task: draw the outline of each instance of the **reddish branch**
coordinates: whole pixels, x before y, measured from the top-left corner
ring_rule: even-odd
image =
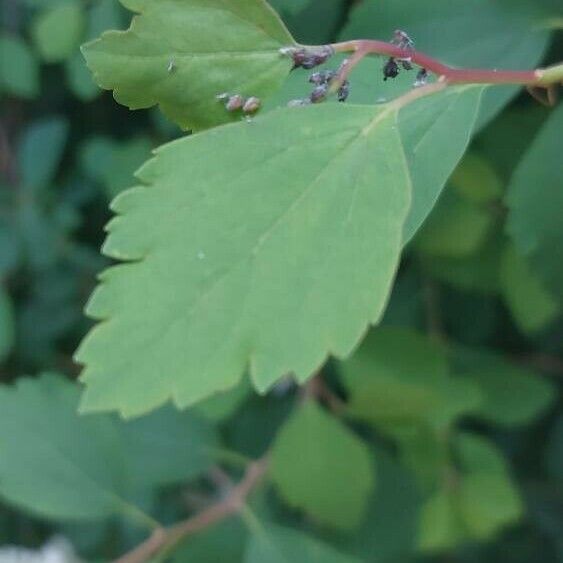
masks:
[[[265,457],[252,463],[248,466],[244,476],[240,483],[231,489],[226,497],[194,516],[169,528],[157,528],[150,537],[136,548],[118,559],[113,563],[142,563],[147,561],[162,550],[171,548],[187,537],[197,533],[237,513],[244,507],[247,497],[260,482],[268,467],[268,458]]]
[[[563,84],[563,63],[549,68],[523,71],[476,69],[457,69],[444,64],[425,54],[412,49],[405,49],[391,43],[375,40],[353,40],[331,45],[335,52],[352,53],[346,64],[341,68],[338,80],[339,84],[347,79],[354,67],[365,57],[371,55],[379,55],[408,60],[414,64],[436,75],[449,84],[509,84],[526,86],[535,97],[539,97],[538,90],[546,90],[547,94],[542,101],[546,101],[552,104],[555,102],[556,84]]]

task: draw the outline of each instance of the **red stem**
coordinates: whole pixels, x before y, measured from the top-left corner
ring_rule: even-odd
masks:
[[[403,49],[390,43],[376,40],[354,40],[331,45],[336,52],[354,52],[344,72],[348,75],[352,68],[366,56],[372,54],[383,55],[400,59],[409,59],[415,64],[445,79],[450,84],[464,84],[469,83],[530,85],[540,85],[541,74],[536,70],[528,71],[493,70],[473,69],[456,69],[448,66],[425,54],[412,50]]]

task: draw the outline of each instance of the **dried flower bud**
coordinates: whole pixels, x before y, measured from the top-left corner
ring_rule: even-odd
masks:
[[[338,90],[337,94],[337,98],[339,102],[345,102],[347,99],[349,95],[350,91],[350,84],[348,80],[345,80],[342,84]]]
[[[422,68],[417,74],[415,84],[414,82],[414,87],[417,88],[426,85],[428,80],[428,73],[426,69]]]
[[[228,111],[233,112],[241,109],[245,103],[245,99],[240,95],[236,94],[229,97],[227,101],[225,106]]]
[[[385,65],[383,71],[384,77],[384,81],[386,81],[390,78],[396,78],[398,75],[400,70],[398,65],[392,56]]]
[[[325,85],[321,85],[316,87],[313,91],[310,96],[310,101],[313,103],[318,103],[322,102],[326,99],[328,92],[328,87],[325,83]]]
[[[260,109],[261,105],[261,101],[259,98],[255,97],[249,97],[244,104],[242,109],[244,113],[249,114],[257,112]]]
[[[330,46],[324,46],[319,49],[311,50],[301,49],[297,49],[290,52],[284,51],[292,56],[294,64],[294,68],[298,68],[301,67],[307,69],[311,69],[325,63],[334,53],[334,49]]]

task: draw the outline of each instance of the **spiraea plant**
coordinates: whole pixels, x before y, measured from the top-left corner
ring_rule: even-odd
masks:
[[[266,0],[120,0],[134,14],[129,29],[106,31],[81,49],[95,82],[131,111],[156,107],[183,132],[157,150],[136,173],[135,184],[114,197],[102,253],[114,262],[102,272],[85,312],[95,322],[74,355],[82,370],[78,386],[51,374],[0,393],[0,401],[13,424],[23,423],[25,411],[45,412],[45,428],[28,436],[36,453],[25,472],[48,494],[37,499],[21,486],[15,464],[0,460],[0,493],[53,519],[82,518],[103,521],[117,515],[141,528],[119,562],[188,561],[336,563],[408,561],[443,553],[471,562],[466,546],[479,550],[521,522],[529,509],[505,451],[494,436],[531,424],[553,406],[558,388],[515,358],[451,336],[449,326],[481,327],[483,308],[469,307],[445,320],[435,283],[501,296],[517,326],[530,334],[558,321],[563,293],[562,160],[563,106],[556,103],[563,80],[563,65],[546,58],[547,44],[562,20],[549,2],[450,2],[435,0],[445,22],[424,21],[424,2],[363,2],[353,8],[339,38],[313,45],[299,43]],[[497,175],[474,151],[474,137],[495,122],[508,102],[527,93],[543,117],[533,137],[524,140],[505,196]],[[28,455],[0,429],[0,455],[15,459]],[[173,503],[158,504],[156,490],[189,482]],[[276,1],[288,21],[306,8],[307,1]],[[393,320],[418,317],[419,296],[426,322]]]

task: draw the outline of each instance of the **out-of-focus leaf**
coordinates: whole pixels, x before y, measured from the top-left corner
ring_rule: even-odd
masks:
[[[479,153],[475,152],[470,152],[464,156],[460,164],[454,172],[451,178],[451,184],[463,198],[476,204],[484,204],[492,202],[500,198],[503,193],[503,187],[502,182],[491,163]]]
[[[4,499],[37,514],[54,519],[99,519],[119,514],[141,521],[147,519],[129,499],[133,492],[150,492],[154,486],[189,478],[205,468],[202,456],[203,441],[209,440],[213,443],[213,435],[201,421],[194,423],[193,415],[169,411],[129,424],[108,416],[82,417],[77,414],[79,390],[76,385],[55,375],[45,375],[38,379],[20,379],[14,387],[0,387],[0,467],[0,493]]]
[[[15,337],[13,305],[10,296],[4,287],[0,279],[0,364],[8,356],[12,349]]]
[[[422,228],[415,241],[416,248],[425,255],[444,258],[462,257],[476,253],[485,241],[493,224],[494,218],[488,210],[464,199],[451,190],[446,190],[427,222]]]
[[[355,416],[394,431],[402,424],[428,423],[432,426],[441,426],[449,423],[454,417],[475,407],[481,400],[479,390],[469,382],[450,377],[445,353],[440,346],[423,336],[409,330],[392,328],[381,328],[371,332],[358,351],[349,359],[339,365],[345,387],[349,393],[349,411]]]
[[[551,477],[558,480],[563,480],[563,416],[560,415],[556,420],[552,428],[548,442],[548,445],[546,453],[546,466]]]
[[[35,45],[43,60],[49,63],[62,62],[78,50],[80,43],[83,38],[86,22],[85,14],[82,3],[70,0],[47,7],[37,15],[32,24],[31,32]]]
[[[415,540],[418,521],[418,514],[421,500],[419,490],[413,476],[400,464],[379,448],[375,453],[377,461],[377,489],[370,499],[367,513],[363,523],[355,537],[345,544],[357,556],[371,563],[387,563],[405,561],[407,557],[415,552],[416,544]]]
[[[298,410],[282,428],[273,446],[271,471],[272,479],[282,498],[292,506],[301,509],[320,522],[337,528],[350,529],[358,527],[364,515],[369,496],[374,486],[374,468],[368,448],[364,443],[337,420],[322,410],[316,403],[309,402]]]
[[[452,495],[445,491],[439,491],[425,502],[420,515],[420,522],[418,534],[418,545],[420,550],[424,552],[432,552],[444,550],[454,547],[464,539],[464,532]]]
[[[458,355],[459,371],[476,383],[480,387],[484,399],[481,405],[472,413],[492,423],[510,427],[530,424],[551,405],[555,397],[555,391],[553,386],[538,374],[520,367],[493,353],[472,350],[468,351],[461,350]]]
[[[179,548],[170,554],[170,563],[242,563],[247,541],[247,531],[240,519],[231,518],[220,523],[191,537]]]
[[[360,563],[356,558],[342,553],[312,537],[301,532],[279,526],[269,525],[253,533],[249,541],[244,562],[245,563]]]
[[[120,142],[104,137],[92,137],[82,146],[80,155],[81,163],[86,173],[92,178],[101,182],[105,189],[108,198],[112,199],[123,190],[131,186],[135,182],[134,173],[150,156],[153,146],[152,141],[147,137],[138,137]]]
[[[515,172],[511,182],[506,200],[510,210],[507,230],[514,240],[519,251],[530,260],[531,265],[548,286],[555,296],[563,300],[563,224],[561,218],[561,209],[563,209],[563,189],[561,189],[563,174],[563,160],[561,156],[561,132],[563,128],[563,104],[554,110],[540,131]],[[545,310],[550,309],[544,305]]]
[[[290,14],[295,14],[301,11],[309,4],[310,4],[311,0],[272,0],[269,2],[273,8],[282,13],[286,12]]]
[[[234,414],[241,405],[249,396],[253,391],[249,381],[245,377],[237,386],[230,390],[216,395],[200,403],[195,407],[195,411],[208,419],[218,422],[224,421]]]
[[[65,63],[66,78],[70,89],[79,99],[85,102],[92,100],[99,95],[100,90],[93,80],[90,72],[83,58],[80,53],[77,53],[67,59]]]
[[[0,92],[5,92],[9,94],[25,98],[33,98],[37,96],[39,87],[39,77],[38,64],[34,54],[24,40],[18,37],[2,33],[0,36]]]
[[[91,6],[87,14],[86,39],[90,40],[95,38],[100,35],[105,31],[121,27],[123,20],[122,13],[123,11],[116,0],[96,0]]]
[[[560,308],[558,303],[552,295],[545,287],[525,258],[521,256],[515,248],[508,246],[501,261],[500,280],[504,299],[511,312],[515,322],[522,331],[532,334],[541,330],[554,321],[560,315]],[[552,256],[549,261],[556,260],[556,256]]]
[[[18,161],[22,184],[28,190],[36,192],[48,186],[53,179],[58,167],[66,144],[68,133],[68,123],[66,119],[59,117],[43,118],[34,122],[30,125],[21,138],[18,153]]]
[[[130,29],[125,32],[109,31],[99,39],[86,45],[83,52],[98,84],[105,89],[112,89],[116,100],[132,109],[147,108],[158,104],[169,118],[186,129],[202,129],[240,118],[240,112],[229,113],[216,97],[223,92],[264,98],[278,88],[291,69],[291,59],[278,53],[281,47],[293,44],[293,40],[273,10],[262,0],[241,0],[236,3],[219,0],[146,0],[135,7],[142,13],[134,18]]]
[[[543,23],[551,12],[540,8],[533,2],[491,2],[487,0],[434,0],[423,2],[413,2],[409,0],[384,0],[376,2],[362,2],[353,12],[349,22],[342,35],[343,39],[364,38],[390,39],[397,26],[406,31],[415,41],[416,48],[453,66],[475,68],[479,67],[516,69],[533,68],[539,63],[548,44],[550,33]],[[496,114],[519,89],[513,87],[502,87],[486,90],[478,122],[483,124]]]
[[[119,216],[111,222],[104,253],[129,262],[106,271],[89,304],[87,313],[98,320],[113,318],[96,326],[77,351],[77,360],[86,365],[82,378],[87,384],[83,408],[89,410],[117,409],[129,415],[143,413],[173,397],[179,406],[188,406],[237,384],[248,366],[254,387],[264,392],[290,371],[295,373],[298,381],[305,382],[331,352],[340,358],[350,353],[368,324],[380,319],[399,258],[403,224],[408,206],[410,183],[396,128],[396,107],[321,106],[273,111],[248,123],[225,126],[167,144],[137,174],[143,184],[120,195],[112,204]]]
[[[505,526],[514,523],[523,515],[523,505],[515,485],[511,480],[504,460],[499,452],[487,441],[475,435],[466,434],[456,437],[456,447],[464,473],[457,494],[457,500],[461,518],[467,532],[471,538],[483,540],[488,539]]]

